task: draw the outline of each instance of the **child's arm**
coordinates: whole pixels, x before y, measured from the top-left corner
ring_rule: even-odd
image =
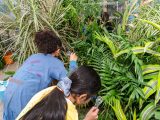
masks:
[[[70,58],[69,71],[69,73],[73,72],[78,66],[77,67],[77,62],[76,62],[78,57],[77,56],[75,53],[71,53]]]
[[[57,86],[61,88],[64,92],[65,96],[68,96],[70,94],[70,90],[69,92],[71,85],[72,81],[67,77],[61,77],[61,79],[59,80],[62,80],[58,82]],[[77,62],[76,62],[78,57],[77,56],[75,53],[71,53],[70,57],[69,72],[70,73],[74,71],[78,66],[77,67]]]
[[[57,62],[56,67],[57,65],[57,69],[53,68],[51,68],[51,74],[52,78],[58,80],[58,82],[57,86],[58,86],[63,90],[65,95],[67,96],[71,93],[69,92],[72,81],[69,79],[67,75],[68,75],[68,73],[64,66],[65,65],[61,62]],[[75,53],[71,53],[70,58],[70,64],[69,68],[70,72],[74,71],[77,67],[77,62],[76,64],[77,58],[77,57]]]
[[[71,93],[69,92],[72,81],[68,78],[67,73],[68,73],[64,66],[65,65],[61,62],[62,63],[57,63],[56,66],[58,67],[54,68],[56,67],[53,68],[53,66],[50,70],[50,74],[53,80],[54,79],[58,80],[58,82],[57,86],[61,89],[62,89],[65,95],[67,96]]]
[[[57,86],[64,92],[65,96],[69,96],[70,92],[70,89],[72,81],[67,77],[64,77],[66,78],[62,78],[58,83]]]

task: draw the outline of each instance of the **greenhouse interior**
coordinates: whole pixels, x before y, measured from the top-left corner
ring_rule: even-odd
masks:
[[[160,120],[160,0],[0,0],[0,120]]]

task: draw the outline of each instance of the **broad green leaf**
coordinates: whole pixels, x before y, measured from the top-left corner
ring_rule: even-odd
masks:
[[[156,23],[152,22],[148,20],[139,19],[140,21],[145,22],[153,26],[159,30],[160,30],[160,25]]]
[[[116,47],[114,43],[106,36],[108,35],[103,35],[105,36],[98,34],[96,31],[95,35],[95,39],[96,38],[101,41],[106,43],[111,51],[114,56],[116,53]]]
[[[159,71],[151,73],[149,71],[149,74],[145,74],[143,78],[146,79],[156,79],[158,75],[158,73]]]
[[[143,75],[146,74],[155,72],[160,70],[160,65],[145,65],[143,66],[142,67]],[[157,75],[158,75],[158,74],[157,73]]]
[[[137,117],[136,114],[136,109],[134,109],[133,120],[137,120],[136,117]]]
[[[157,90],[155,100],[155,104],[157,104],[160,99],[160,71],[157,78],[158,85],[157,83]]]
[[[131,104],[135,98],[136,94],[136,90],[134,90],[129,97],[128,104],[126,105],[125,110],[126,112],[127,109]]]
[[[118,120],[127,120],[125,115],[123,111],[119,100],[117,99],[115,99],[113,100],[114,104],[112,107],[115,113]]]
[[[148,86],[144,87],[143,91],[145,96],[145,100],[146,99],[154,93],[156,92],[157,85],[158,81],[154,79],[152,80],[150,80],[147,84]],[[140,99],[139,104],[140,109],[141,108],[143,104],[144,100]],[[148,87],[149,85],[151,87]]]
[[[143,98],[146,98],[146,94],[144,94],[144,91],[142,89],[138,88],[135,89],[138,94]]]
[[[116,58],[122,55],[122,54],[129,53],[130,49],[125,49],[127,50],[123,50],[117,53],[116,53],[114,57]]]
[[[155,118],[158,120],[160,120],[160,111],[157,110],[155,113]]]
[[[147,49],[144,47],[133,47],[131,50],[134,54],[147,53],[152,54],[150,55],[160,56],[160,53],[149,49]],[[123,54],[128,53],[130,50],[131,49],[126,49],[121,51],[117,53],[116,53],[114,57],[116,58],[122,55]]]
[[[155,42],[147,42],[145,45],[144,52],[146,52],[146,50],[152,47],[154,43]]]
[[[128,82],[126,85],[125,84],[121,90],[121,92],[122,92],[127,89],[130,85]]]
[[[153,103],[151,103],[147,105],[142,111],[140,115],[140,120],[148,120],[153,116],[155,111],[156,111],[158,107]]]

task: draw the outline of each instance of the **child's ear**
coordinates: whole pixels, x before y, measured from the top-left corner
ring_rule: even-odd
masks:
[[[79,96],[79,99],[83,101],[85,101],[87,98],[87,94],[83,94]]]
[[[58,49],[54,52],[59,53],[60,53],[60,49]]]
[[[55,56],[59,56],[60,52],[60,49],[58,49],[52,54]]]
[[[76,95],[75,101],[76,99],[76,104],[80,105],[88,103],[88,102],[90,99],[87,100],[88,96],[87,94],[83,94],[79,95]]]

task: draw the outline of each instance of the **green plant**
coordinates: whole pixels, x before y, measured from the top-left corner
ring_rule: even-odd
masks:
[[[4,63],[1,57],[0,56],[1,61],[0,59],[0,70],[4,68]]]
[[[4,82],[6,80],[7,80],[15,74],[15,71],[7,71],[3,73],[5,74]]]
[[[134,9],[135,1],[133,6],[127,8],[123,16],[122,23],[116,26],[117,31],[112,32],[114,33],[109,33],[105,30],[94,29],[96,32],[94,31],[95,35],[92,34],[91,40],[90,38],[91,44],[87,41],[79,41],[80,45],[76,43],[76,48],[78,45],[81,49],[80,54],[83,62],[86,61],[85,63],[89,64],[93,67],[98,71],[101,77],[102,83],[102,89],[99,94],[103,96],[104,102],[101,108],[102,112],[101,111],[99,120],[109,119],[113,120],[114,119],[123,120],[127,119],[132,120],[140,119],[139,120],[155,119],[157,115],[159,107],[159,78],[159,64],[160,60],[159,41],[159,22],[159,18],[158,14],[159,4],[155,4],[155,6],[143,6],[140,8],[139,17],[132,22],[130,27],[128,24],[128,18]],[[93,34],[93,28],[89,30]],[[141,11],[145,9],[145,14]],[[129,28],[129,32],[125,30]]]
[[[135,6],[135,1],[133,5],[127,8],[123,16],[122,22],[114,28],[118,30],[111,33],[109,33],[105,30],[99,29],[87,29],[91,33],[94,31],[95,35],[91,35],[91,37],[85,36],[86,38],[75,42],[75,46],[76,50],[79,50],[80,56],[83,63],[89,64],[96,69],[99,73],[101,77],[102,83],[102,89],[99,94],[104,97],[104,102],[102,106],[102,111],[100,115],[100,120],[109,119],[130,119],[137,119],[141,120],[148,119],[155,119],[156,114],[159,108],[158,101],[159,103],[159,84],[158,80],[159,66],[158,68],[160,54],[159,51],[159,22],[157,20],[158,15],[153,17],[152,12],[155,14],[159,14],[158,5],[147,10],[146,6],[139,8],[141,9],[145,9],[147,16],[141,17],[144,12],[139,11],[139,19],[135,19],[131,24],[134,25],[129,27],[130,30],[126,32],[128,25],[128,18],[132,12]],[[149,20],[152,16],[155,21]],[[145,29],[150,32],[146,35]],[[86,37],[90,38],[88,41]],[[139,108],[137,107],[139,104]]]
[[[160,13],[159,8],[160,4],[157,2],[156,4],[156,0],[155,0],[152,5],[153,6],[149,5],[148,5],[141,7],[139,13],[138,18],[133,21],[132,26],[134,26],[130,28],[129,35],[129,39],[133,41],[139,41],[141,39],[148,39],[154,41],[158,39],[160,35],[160,31],[158,29],[160,19],[159,16]]]
[[[116,119],[121,120],[140,120],[155,119],[159,118],[160,82],[159,83],[160,75],[160,46],[159,48],[160,40],[160,28],[159,8],[160,4],[158,3],[154,5],[142,6],[139,9],[139,16],[129,24],[129,17],[135,9],[137,0],[133,0],[132,6],[127,6],[125,11],[122,15],[118,12],[118,16],[122,16],[122,22],[119,21],[115,23],[114,31],[110,33],[106,30],[100,27],[97,23],[98,22],[101,10],[100,4],[96,4],[102,0],[68,0],[62,1],[60,0],[55,3],[51,0],[38,1],[34,0],[23,1],[19,0],[15,6],[11,0],[7,0],[12,4],[7,3],[11,12],[13,11],[14,19],[3,13],[1,13],[1,19],[0,25],[3,29],[3,31],[9,30],[14,36],[4,40],[0,43],[11,42],[5,47],[10,49],[10,46],[17,51],[20,56],[18,60],[21,62],[28,56],[36,51],[33,41],[33,33],[46,27],[56,31],[64,41],[65,45],[70,49],[77,52],[79,57],[79,62],[82,64],[88,64],[93,67],[100,75],[102,82],[102,88],[99,94],[103,97],[104,101],[101,107],[101,112],[99,118],[101,120],[107,120],[105,119],[114,120]],[[25,6],[22,10],[22,1]]]
[[[47,28],[52,30],[60,36],[60,37],[63,41],[64,45],[68,46],[67,45],[66,37],[65,36],[68,31],[66,24],[65,26],[65,21],[64,17],[67,12],[70,8],[70,6],[69,5],[64,8],[62,4],[64,0],[56,0],[58,1],[50,0],[42,0],[44,1],[38,0],[26,0],[28,1],[22,0],[17,0],[16,3],[12,0],[5,0],[5,4],[8,8],[12,15],[6,13],[0,12],[1,20],[0,24],[1,30],[1,34],[6,31],[10,31],[11,37],[7,39],[5,39],[0,43],[5,43],[9,41],[9,44],[6,45],[4,49],[7,51],[12,50],[18,55],[18,62],[22,63],[28,56],[32,54],[37,52],[36,48],[33,41],[35,32],[39,31],[39,30]]]
[[[3,60],[3,55],[1,51],[0,54],[0,70],[3,69],[5,64]]]
[[[108,109],[104,109],[104,113],[108,112],[110,113],[114,111],[116,116],[117,116],[117,119],[126,119],[138,118],[142,119],[140,114],[136,114],[134,111],[145,115],[143,115],[146,119],[152,117],[150,116],[146,117],[146,112],[149,110],[147,109],[142,110],[147,103],[147,98],[151,95],[157,91],[155,99],[155,104],[152,102],[155,106],[156,107],[157,103],[159,100],[159,84],[154,79],[155,84],[152,83],[148,82],[149,76],[151,80],[154,76],[158,79],[160,79],[156,77],[158,76],[157,71],[159,71],[159,66],[154,64],[149,66],[148,64],[145,68],[145,66],[143,62],[143,54],[148,53],[149,53],[148,56],[153,55],[154,55],[159,58],[159,52],[158,52],[151,50],[153,46],[152,47],[153,43],[151,42],[146,43],[144,47],[136,47],[136,43],[134,46],[134,44],[128,47],[129,41],[128,44],[126,39],[124,38],[119,36],[118,38],[117,35],[115,40],[115,35],[111,34],[110,36],[108,33],[103,35],[101,34],[96,33],[95,38],[107,44],[107,47],[102,46],[96,49],[92,56],[91,57],[91,62],[90,60],[91,66],[92,66],[98,71],[101,77],[102,81],[102,91],[99,93],[103,96],[104,100],[104,107],[107,107]],[[104,118],[114,118],[113,114],[108,115],[107,113]],[[140,103],[141,106],[140,109],[134,109],[138,107],[135,107]],[[120,44],[116,44],[116,43],[118,39],[122,40],[123,38],[123,41],[118,41],[119,43]],[[124,39],[127,44],[124,44],[123,47],[122,46],[122,42],[124,42]],[[116,107],[120,106],[119,111],[117,111]],[[145,105],[141,105],[144,101],[145,99]],[[150,113],[151,116],[155,113]],[[126,49],[124,50],[120,48],[124,48]],[[115,107],[114,104],[118,104]],[[113,108],[113,111],[109,109]],[[154,74],[152,76],[152,73],[156,73]],[[153,88],[152,84],[155,86]],[[150,91],[146,93],[145,91]],[[154,100],[150,98],[149,100]],[[115,102],[118,100],[120,102]],[[147,76],[144,75],[146,74]],[[151,74],[150,76],[148,75]],[[114,99],[116,98],[117,100]]]

